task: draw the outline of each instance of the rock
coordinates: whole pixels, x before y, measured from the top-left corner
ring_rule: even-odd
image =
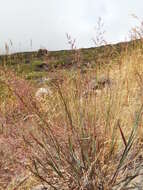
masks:
[[[92,79],[90,83],[89,82],[89,86],[90,90],[93,90],[102,89],[107,86],[110,86],[111,84],[111,79],[110,81],[109,77],[102,76],[97,79]]]
[[[37,53],[37,57],[41,57],[47,54],[48,52],[48,50],[46,49],[39,49]]]
[[[26,64],[30,64],[30,60],[28,59],[26,59],[25,62]]]
[[[102,90],[107,87],[111,87],[112,83],[113,84],[111,79],[108,77],[102,76],[96,79],[97,78],[94,78],[92,79],[89,83],[88,87],[86,87],[82,95],[82,97],[88,98],[87,97],[89,96],[87,95],[93,94],[100,96],[102,94]]]
[[[50,190],[50,186],[49,188],[46,184],[46,186],[41,184],[42,185],[38,185],[32,188],[31,190]]]
[[[48,95],[51,95],[52,93],[52,91],[48,88],[49,87],[45,88],[42,87],[38,89],[35,95],[35,96],[37,99],[42,98]]]
[[[41,64],[36,66],[36,71],[44,71],[42,70],[47,71],[49,70],[49,67],[47,63],[45,62],[41,63]]]

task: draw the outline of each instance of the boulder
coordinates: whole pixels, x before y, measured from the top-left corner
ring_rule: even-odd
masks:
[[[44,62],[45,63],[42,63],[36,66],[36,71],[48,71],[49,69],[49,68],[48,64]]]
[[[42,98],[48,95],[51,95],[52,93],[52,92],[47,86],[46,88],[42,87],[40,88],[36,91],[35,96],[37,99]]]
[[[48,50],[46,49],[39,49],[37,53],[37,57],[41,57],[47,54],[48,52]]]

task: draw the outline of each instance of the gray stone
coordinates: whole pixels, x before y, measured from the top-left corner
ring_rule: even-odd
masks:
[[[105,76],[102,76],[100,77],[96,79],[97,78],[92,79],[90,83],[89,82],[89,87],[91,90],[95,90],[104,88],[104,87],[112,85],[111,84],[111,79],[110,78]]]
[[[102,92],[103,89],[111,88],[113,86],[114,82],[108,77],[103,75],[103,76],[98,77],[100,78],[94,78],[90,81],[88,86],[87,86],[83,92],[81,100],[83,97],[86,98],[89,96],[87,95],[93,94],[97,96],[97,95],[100,96]]]
[[[39,49],[37,53],[37,57],[41,57],[47,54],[48,52],[48,50],[46,49]]]
[[[46,96],[50,96],[52,94],[52,90],[51,92],[50,88],[46,87],[47,88],[42,87],[40,88],[36,91],[35,96],[37,99],[42,98]]]

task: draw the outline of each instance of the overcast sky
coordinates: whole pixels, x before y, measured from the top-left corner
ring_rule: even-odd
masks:
[[[32,50],[37,49],[41,47],[45,47],[49,50],[54,50],[65,49],[69,48],[66,37],[66,33],[68,33],[73,37],[71,38],[76,38],[76,43],[77,47],[89,47],[94,45],[91,39],[96,35],[95,28],[98,18],[101,17],[104,23],[104,28],[106,31],[105,39],[110,43],[122,41],[128,36],[129,29],[139,23],[130,15],[135,13],[142,21],[143,15],[143,0],[0,0],[0,49],[2,50],[4,46],[5,42],[9,43],[10,39],[13,43],[13,51],[31,50],[30,42],[32,39]]]

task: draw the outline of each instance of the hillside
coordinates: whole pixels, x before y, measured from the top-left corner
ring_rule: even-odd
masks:
[[[99,47],[93,48],[95,47],[82,49],[72,50],[50,51],[47,52],[47,54],[43,54],[35,51],[36,52],[27,52],[17,53],[9,55],[1,55],[0,58],[0,63],[1,65],[5,64],[13,68],[19,72],[24,72],[24,70],[27,74],[32,75],[32,72],[37,72],[37,77],[43,76],[41,72],[46,72],[57,69],[63,69],[76,67],[85,69],[87,66],[94,67],[94,68],[99,65],[105,64],[109,64],[110,62],[115,60],[116,62],[120,56],[120,55],[126,51],[130,52],[134,49],[143,49],[143,45],[142,40],[136,40],[128,42],[124,42],[112,45],[106,45]],[[34,78],[34,73],[33,76]]]
[[[26,52],[0,56],[0,189],[13,190],[36,190],[51,189],[70,190],[74,189],[81,190],[101,190],[143,189],[143,180],[142,176],[143,170],[143,81],[143,45],[142,40],[136,40],[134,41],[121,43],[113,45],[108,45],[100,47],[75,50],[51,51],[45,54],[40,51],[35,52]]]

